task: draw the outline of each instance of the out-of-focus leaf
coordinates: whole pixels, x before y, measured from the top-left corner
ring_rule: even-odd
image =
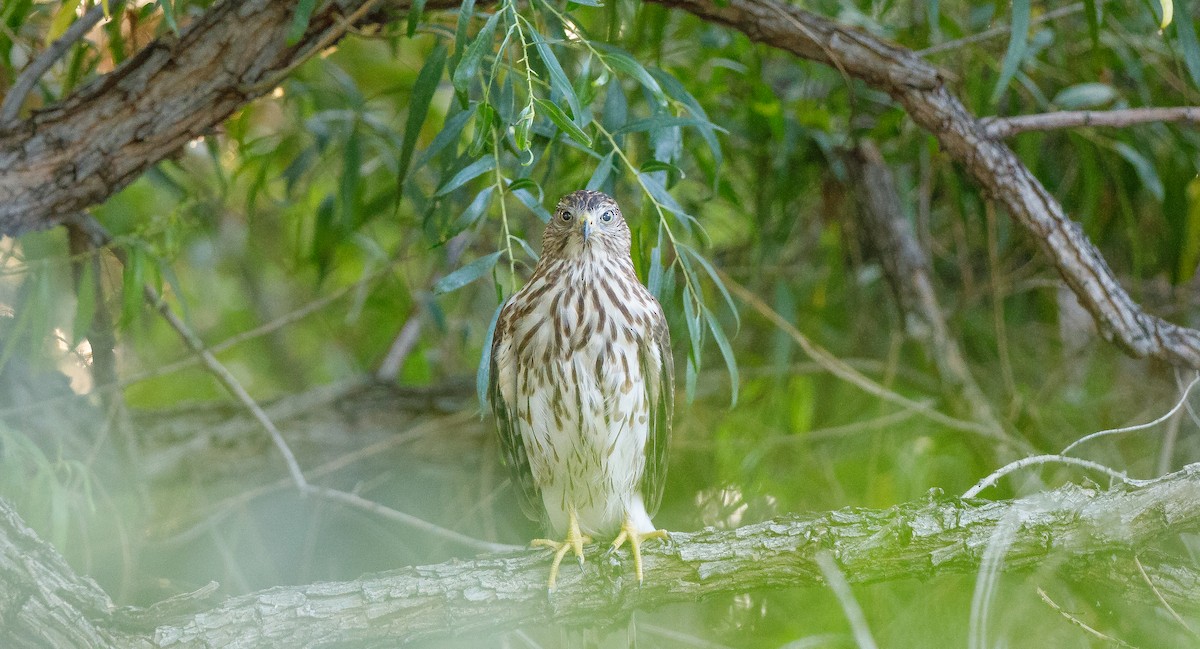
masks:
[[[429,146],[424,151],[410,171],[424,167],[431,160],[452,144],[458,141],[467,123],[475,114],[477,105],[472,103],[467,109],[460,112],[447,119],[442,129],[435,137]]]
[[[991,96],[990,100],[993,104],[999,101],[1018,69],[1024,57],[1028,42],[1031,7],[1031,0],[1012,0],[1012,13],[1008,46],[1001,67],[1000,74]]]
[[[1200,89],[1200,41],[1198,41],[1191,15],[1189,4],[1190,0],[1180,0],[1180,12],[1184,19],[1175,22],[1177,39],[1181,48],[1186,68],[1194,86]]]
[[[343,149],[343,167],[339,187],[339,201],[343,224],[350,227],[359,223],[362,216],[359,208],[361,192],[361,171],[362,163],[361,136],[359,130],[355,128],[346,140]]]
[[[80,0],[65,0],[59,7],[51,20],[49,28],[46,33],[45,42],[48,45],[64,33],[77,18]]]
[[[460,170],[435,193],[436,196],[442,196],[460,187],[470,181],[495,168],[496,164],[496,159],[490,155],[479,159],[464,168]]]
[[[476,280],[492,270],[504,251],[498,251],[475,260],[440,279],[433,286],[432,291],[435,295],[444,294],[458,289]]]
[[[1057,94],[1053,100],[1054,105],[1064,110],[1074,110],[1098,107],[1112,102],[1117,96],[1116,90],[1111,85],[1094,82],[1089,82],[1074,85],[1064,89]]]
[[[561,130],[572,139],[584,147],[591,148],[591,140],[585,132],[565,115],[559,107],[545,99],[539,98],[535,98],[535,102],[538,108]]]
[[[175,0],[158,0],[158,4],[162,11],[164,19],[169,29],[178,36],[179,31],[175,11]],[[105,12],[107,13],[107,6]]]
[[[627,123],[615,131],[613,135],[642,131],[649,131],[674,127],[690,126],[711,128],[722,132],[726,130],[716,126],[706,121],[694,118],[665,115],[656,115]]]
[[[1185,216],[1184,239],[1180,248],[1180,253],[1176,277],[1179,282],[1186,282],[1195,275],[1200,264],[1200,178],[1193,178],[1187,185],[1185,194],[1187,203],[1187,207]]]
[[[294,13],[287,37],[288,46],[296,44],[306,31],[317,0],[299,0]],[[162,0],[164,5],[174,0]]]
[[[600,160],[595,169],[586,186],[587,189],[596,190],[602,190],[612,171],[612,164],[615,152],[610,152]]]
[[[490,380],[491,358],[491,349],[494,337],[495,329],[500,313],[503,307],[503,302],[495,310],[489,324],[484,343],[479,364],[477,368],[476,381],[477,396],[481,413],[481,418],[485,416],[490,407],[488,396]]]
[[[582,107],[576,94],[562,67],[550,46],[538,32],[534,31],[531,36],[539,55],[547,69],[550,79],[551,89],[560,94],[567,103],[572,113],[571,118],[575,125],[581,128],[584,124]],[[588,143],[583,146],[590,146]]]
[[[1164,186],[1152,162],[1131,146],[1123,142],[1117,142],[1112,145],[1119,155],[1133,166],[1144,187],[1158,200],[1162,201],[1164,197]]]
[[[732,347],[719,322],[708,308],[702,306],[703,311],[709,330],[721,353],[726,365],[729,374],[731,387],[731,408],[735,407],[738,399],[739,381],[738,367]]]
[[[1173,4],[1172,0],[1159,0],[1160,12],[1160,29],[1164,29],[1172,23],[1173,15]]]
[[[408,14],[407,27],[407,37],[412,38],[415,34],[426,0],[412,0],[411,7]]]
[[[428,114],[428,110],[433,96],[441,79],[446,56],[446,48],[440,41],[430,53],[416,79],[409,102],[404,139],[398,162],[397,185],[397,196],[403,195],[402,188],[407,176],[420,132]]]
[[[134,245],[127,248],[122,278],[122,315],[121,320],[126,326],[134,321],[140,313],[143,302],[143,288],[145,284],[145,266],[144,253],[139,246]]]
[[[481,190],[454,223],[453,229],[455,233],[460,232],[469,228],[485,213],[490,204],[492,194],[495,189],[496,185],[489,185]]]
[[[520,202],[528,208],[544,223],[548,223],[550,219],[550,215],[540,203],[538,199],[525,189],[518,189],[511,192]]]
[[[491,51],[495,33],[501,13],[496,11],[485,23],[466,50],[454,71],[452,78],[453,85],[459,94],[466,96],[470,83],[478,71],[480,63],[486,53]]]
[[[1099,48],[1100,43],[1099,35],[1100,31],[1102,4],[1094,0],[1084,0],[1084,10],[1088,25],[1089,35],[1093,49]]]

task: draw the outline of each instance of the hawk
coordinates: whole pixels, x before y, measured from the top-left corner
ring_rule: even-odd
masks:
[[[508,300],[498,316],[491,350],[490,397],[503,451],[526,516],[541,522],[553,539],[534,539],[533,544],[555,550],[548,586],[553,591],[562,557],[570,550],[583,563],[583,546],[594,538],[614,538],[610,553],[628,541],[639,585],[643,578],[640,545],[646,539],[668,537],[650,521],[662,498],[673,409],[674,374],[668,327],[660,304],[638,280],[630,257],[631,233],[615,200],[602,192],[580,190],[562,197],[544,231],[542,254],[528,283]]]

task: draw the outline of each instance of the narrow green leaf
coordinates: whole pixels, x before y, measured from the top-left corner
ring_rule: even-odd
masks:
[[[652,131],[675,127],[689,126],[710,128],[723,132],[727,131],[705,120],[688,117],[680,117],[668,115],[657,115],[628,122],[612,133],[615,135],[643,131]]]
[[[431,160],[452,144],[458,141],[468,121],[475,115],[477,104],[470,104],[467,109],[448,118],[442,128],[434,138],[429,147],[425,149],[410,170],[410,173],[425,166]]]
[[[491,51],[495,33],[501,13],[496,11],[487,21],[467,48],[452,75],[452,82],[457,92],[464,96],[467,94],[469,85],[477,73],[480,64],[485,54]]]
[[[666,103],[666,98],[662,88],[658,82],[636,59],[622,49],[613,46],[597,42],[592,44],[598,48],[605,63],[617,71],[630,76],[634,78],[662,103]]]
[[[731,385],[731,408],[735,407],[737,403],[739,386],[739,377],[736,359],[731,346],[719,322],[708,308],[702,307],[709,329],[723,357],[729,373]]]
[[[449,67],[452,75],[456,69],[468,44],[467,40],[469,25],[474,13],[475,0],[464,0],[459,10],[455,34],[454,48],[454,52],[451,58]]]
[[[719,291],[722,295],[730,312],[735,319],[736,326],[740,331],[740,315],[737,309],[736,304],[724,283],[709,260],[707,259],[697,251],[684,244],[677,244],[676,249],[681,251],[690,256],[703,268]]]
[[[1087,19],[1089,34],[1093,50],[1099,48],[1100,44],[1100,26],[1102,18],[1101,13],[1100,14],[1102,5],[1096,0],[1084,0],[1084,11]]]
[[[412,0],[411,7],[408,14],[407,27],[407,37],[412,38],[415,34],[426,0]]]
[[[489,410],[490,406],[488,396],[490,381],[491,359],[491,351],[496,325],[504,304],[500,303],[494,311],[486,334],[479,364],[477,368],[476,381],[477,396],[479,403],[482,418]]]
[[[670,97],[686,106],[690,113],[704,123],[696,125],[713,156],[716,172],[723,166],[723,153],[716,135],[718,128],[711,121],[701,105],[674,76],[662,70],[654,69],[650,72]],[[712,179],[714,186],[718,178],[718,174],[714,172]]]
[[[647,288],[661,304],[664,300],[662,293],[663,276],[662,253],[661,234],[659,244],[651,249],[650,264],[647,281]]]
[[[397,184],[397,195],[401,197],[404,182],[407,176],[421,129],[427,117],[432,98],[441,79],[447,51],[445,46],[440,41],[430,53],[418,75],[411,93],[403,143],[398,161]]]
[[[470,181],[495,168],[496,164],[495,158],[491,156],[487,156],[479,159],[457,172],[452,178],[436,191],[435,196],[442,196],[460,187]]]
[[[164,19],[168,27],[174,34],[178,35],[179,33],[175,10],[175,0],[158,0],[158,4],[163,12]]]
[[[572,113],[571,117],[575,125],[582,128],[584,124],[582,108],[574,89],[550,46],[538,32],[534,31],[531,35],[536,49],[546,68],[550,78],[550,83],[552,90],[560,94],[567,103]]]
[[[675,176],[679,179],[685,178],[683,170],[671,163],[658,160],[650,160],[640,166],[639,171],[645,173],[650,173],[658,171],[664,171]]]
[[[1160,12],[1159,11],[1160,21],[1160,29],[1164,29],[1172,23],[1173,15],[1173,4],[1172,0],[1159,0]],[[1190,15],[1185,12],[1185,16],[1190,16]]]
[[[145,270],[144,255],[140,247],[135,245],[129,247],[126,252],[126,261],[122,277],[122,316],[121,321],[126,325],[133,322],[140,314],[143,301],[144,274]]]
[[[339,185],[339,205],[341,212],[340,222],[344,227],[351,228],[360,223],[362,215],[360,210],[362,153],[361,135],[358,129],[354,128],[347,139],[343,148],[343,156],[342,173]]]
[[[1179,0],[1181,20],[1174,21],[1177,39],[1181,48],[1186,68],[1194,86],[1200,89],[1200,41],[1198,41],[1191,15],[1189,4],[1190,0]]]
[[[612,171],[613,166],[612,164],[615,152],[610,152],[603,157],[597,165],[586,186],[587,189],[594,190],[602,190]]]
[[[1164,197],[1164,186],[1152,162],[1131,146],[1122,142],[1116,142],[1113,146],[1120,156],[1133,166],[1144,187],[1160,202]]]
[[[544,223],[548,223],[550,219],[550,215],[541,204],[539,200],[528,191],[524,189],[518,189],[511,192],[519,201],[529,209]]]
[[[1012,14],[1008,46],[1003,60],[999,77],[990,99],[991,103],[995,104],[1001,97],[1019,68],[1025,54],[1028,42],[1031,7],[1031,0],[1012,0]]]
[[[514,192],[520,190],[531,190],[536,192],[536,200],[540,203],[544,198],[544,194],[539,184],[531,178],[526,177],[512,180],[507,187],[507,191]]]
[[[538,108],[561,130],[572,139],[584,147],[591,148],[591,141],[587,134],[567,117],[558,106],[542,98],[535,98],[535,102]]]
[[[45,37],[45,42],[47,45],[51,43],[64,33],[77,18],[80,0],[64,0],[61,4],[51,20],[50,25]]]
[[[299,0],[295,11],[293,15],[287,38],[288,45],[295,45],[304,34],[307,29],[311,16],[316,4],[316,0]]]
[[[433,285],[432,292],[436,295],[444,294],[458,289],[476,280],[492,270],[504,251],[498,251],[475,260],[440,279]]]
[[[490,205],[491,201],[491,197],[495,189],[496,185],[489,185],[482,189],[455,222],[453,226],[454,233],[458,233],[471,227],[486,211]]]

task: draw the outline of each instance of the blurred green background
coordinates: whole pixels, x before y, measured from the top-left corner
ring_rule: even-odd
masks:
[[[718,268],[839,358],[889,389],[958,417],[968,410],[943,383],[927,346],[910,337],[857,217],[844,150],[866,139],[880,147],[897,180],[902,208],[928,252],[947,321],[984,393],[1009,434],[1049,453],[1092,431],[1153,419],[1171,407],[1187,377],[1156,363],[1129,359],[1096,337],[1029,236],[989,207],[968,178],[883,93],[685,14],[626,0],[571,2],[537,0],[394,20],[353,34],[307,62],[278,86],[93,210],[129,260],[73,253],[61,228],[0,241],[0,493],[79,570],[92,575],[121,604],[145,605],[217,580],[223,595],[473,556],[475,551],[372,514],[295,493],[271,441],[201,366],[151,307],[136,287],[149,282],[211,347],[263,326],[216,355],[284,427],[308,477],[476,538],[522,545],[538,531],[517,509],[487,418],[479,418],[475,374],[493,312],[533,268],[546,207],[564,193],[591,184],[616,195],[635,234],[634,260],[671,319],[680,389],[666,494],[656,524],[674,530],[737,526],[789,512],[888,506],[940,491],[957,495],[1013,457],[1012,450],[889,404],[830,374],[755,310],[727,295]],[[1197,103],[1200,54],[1189,4],[1174,3],[1175,22],[1160,32],[1158,2],[1010,3],[820,0],[804,7],[927,54],[977,116]],[[1191,126],[1153,125],[1031,133],[1011,138],[1015,151],[1093,239],[1136,300],[1175,323],[1198,326],[1194,275],[1200,255],[1200,137]],[[1107,647],[1042,601],[1036,588],[1101,633],[1139,646],[1188,646],[1195,638],[1160,608],[1131,603],[1106,585],[1062,580],[1052,559],[1045,568],[1002,576],[984,613],[972,612],[977,576],[961,575],[854,587],[879,646]],[[829,589],[747,592],[639,614],[639,641],[648,646],[814,647],[855,645],[843,610]],[[206,2],[166,1],[121,7],[44,78],[32,101],[50,104],[206,9]],[[1200,459],[1194,414],[1160,427],[1092,443],[1079,454],[1137,477],[1155,476]],[[5,0],[0,15],[0,91],[81,10],[80,3]],[[1052,467],[1021,472],[984,495],[1000,498],[1103,476]],[[558,646],[556,629],[530,629],[528,633],[430,643],[434,646]],[[100,378],[88,327],[107,319],[116,338],[112,384]],[[412,343],[392,381],[370,383],[406,324]],[[1164,544],[1166,556],[1194,565],[1195,537]]]

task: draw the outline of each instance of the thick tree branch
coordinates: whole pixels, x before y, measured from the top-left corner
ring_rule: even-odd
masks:
[[[1004,206],[1015,221],[1029,231],[1098,324],[1101,335],[1135,357],[1156,357],[1175,365],[1200,369],[1200,332],[1173,324],[1144,312],[1122,288],[1097,249],[1052,196],[1003,142],[991,137],[985,128],[946,87],[941,73],[910,50],[789,5],[770,0],[734,0],[720,5],[710,0],[648,0],[692,13],[703,19],[741,31],[754,40],[788,51],[801,57],[835,66],[838,70],[890,94],[918,124],[937,137],[944,151],[967,171],[988,195]]]
[[[1176,567],[1146,570],[1155,588],[1135,586],[1143,578],[1132,557],[1165,537],[1200,528],[1200,464],[1135,487],[1119,486],[1106,491],[1073,485],[1006,502],[933,498],[883,510],[847,509],[829,513],[787,516],[737,529],[674,534],[671,547],[646,548],[646,584],[640,588],[630,577],[629,559],[605,560],[596,545],[584,570],[565,568],[556,591],[548,598],[544,588],[548,559],[543,551],[524,551],[398,570],[347,581],[274,588],[231,598],[202,612],[156,620],[145,612],[113,611],[105,596],[92,582],[74,576],[54,551],[35,539],[6,504],[0,501],[0,619],[22,621],[22,627],[0,626],[5,646],[29,646],[21,640],[42,622],[70,628],[82,623],[92,646],[210,647],[214,646],[301,647],[344,642],[368,646],[388,646],[445,635],[499,630],[543,622],[593,625],[621,619],[630,611],[752,589],[814,586],[824,583],[817,556],[828,553],[850,583],[870,583],[977,571],[986,548],[997,533],[1012,533],[1002,569],[1011,571],[1045,564],[1047,557],[1063,558],[1066,577],[1101,578],[1130,586],[1123,596],[1157,603],[1159,595],[1176,607],[1195,608],[1196,575]],[[122,619],[156,624],[152,634],[133,636],[119,631]]]
[[[286,41],[296,1],[232,0],[218,3],[184,28],[180,36],[161,36],[111,73],[99,78],[52,107],[37,112],[25,120],[0,126],[0,234],[12,235],[57,224],[74,213],[99,202],[126,186],[152,165],[172,155],[182,144],[208,131],[251,100],[271,90],[282,73],[343,35],[348,26],[346,18],[379,0],[336,0],[318,5],[303,36],[293,45]],[[426,9],[455,7],[455,0],[429,0]],[[405,11],[410,0],[397,0],[392,6]]]

